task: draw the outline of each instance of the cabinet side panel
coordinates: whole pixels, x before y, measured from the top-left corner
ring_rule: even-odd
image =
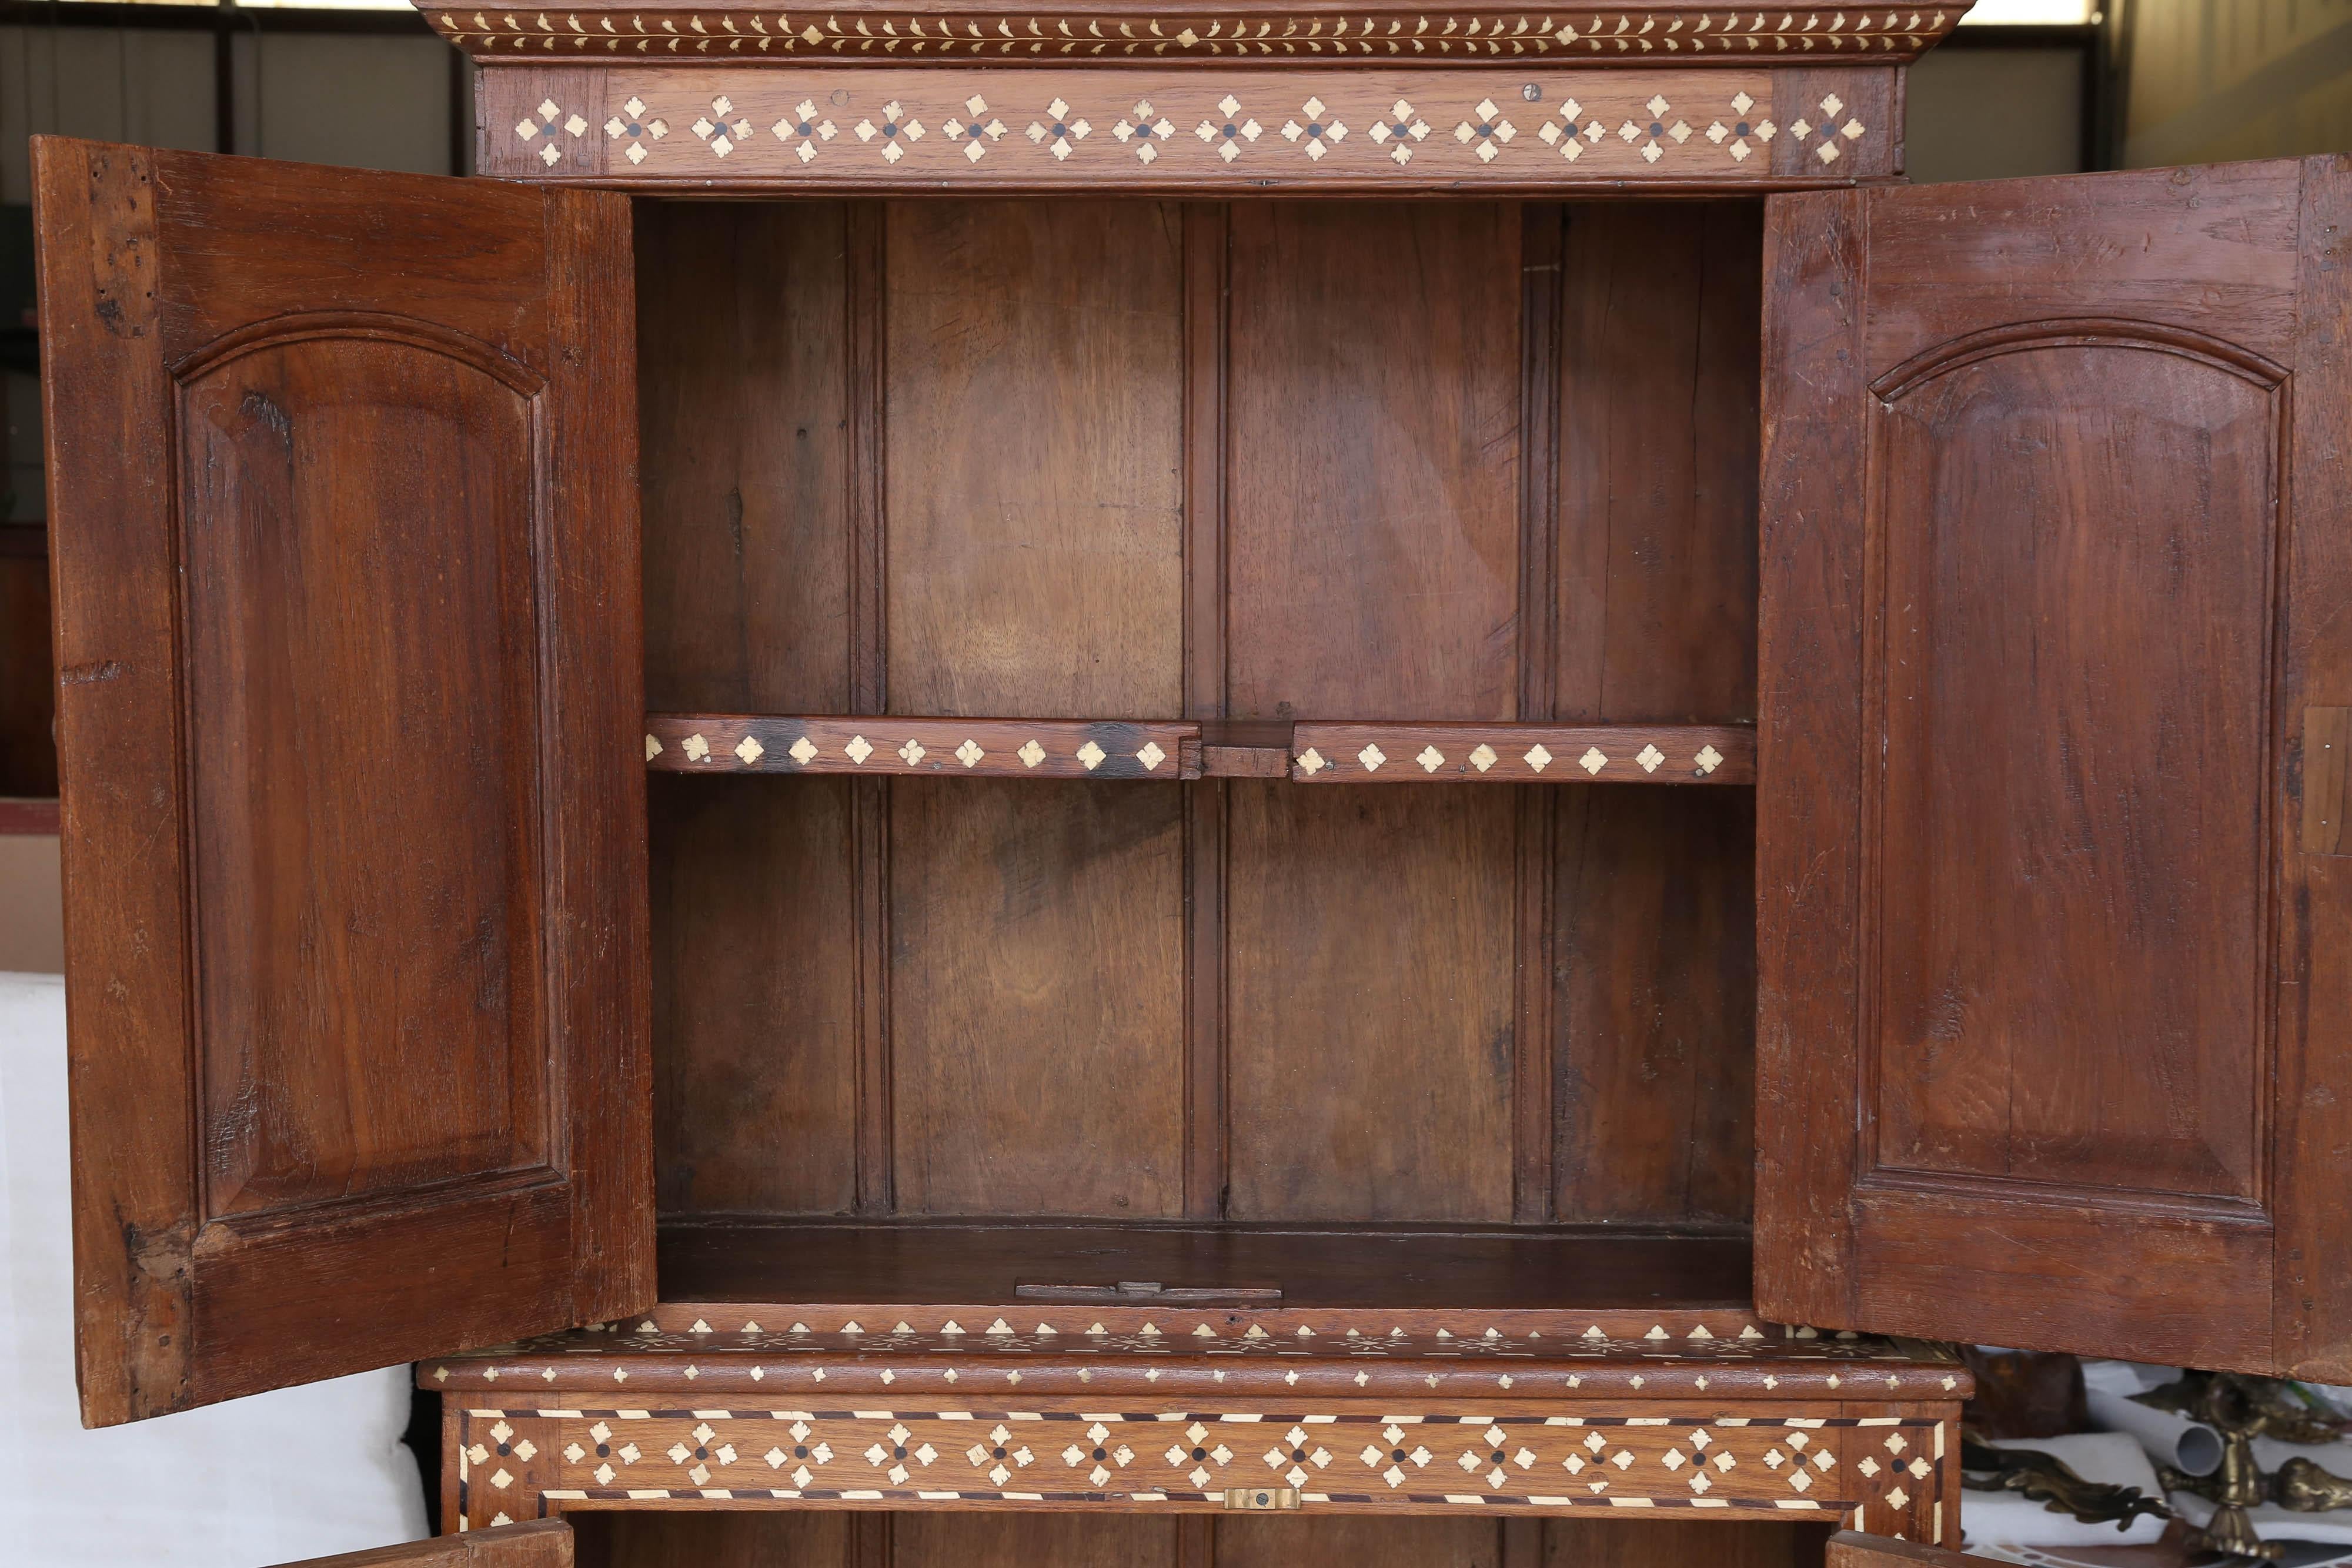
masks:
[[[2322,853],[2294,831],[2305,811],[2289,789],[2311,793],[2329,776],[2324,758],[2305,753],[2280,779],[2281,911],[2275,1203],[2278,1216],[2277,1359],[2295,1375],[2336,1384],[2352,1376],[2352,1186],[2344,1177],[2352,1159],[2352,833],[2336,836],[2335,853]],[[2352,530],[2345,529],[2347,413],[2352,406],[2352,161],[2322,157],[2304,163],[2298,346],[2288,552],[2286,653],[2280,724],[2288,738],[2305,735],[2308,709],[2352,706]],[[2341,818],[2346,792],[2338,781],[2329,813]],[[2344,737],[2335,766],[2342,780]]]
[[[1559,393],[1557,717],[1585,722],[1743,722],[1755,718],[1760,202],[1602,204],[1570,209]]]
[[[849,711],[845,207],[838,204],[638,203],[636,223],[648,706],[656,711],[835,713]]]
[[[1229,787],[1234,872],[1230,880],[1229,1217],[1240,1220],[1508,1221],[1513,1216],[1514,915],[1515,791],[1492,788],[1318,789],[1235,780]]]
[[[1233,208],[1228,407],[1229,710],[1233,717],[1487,719],[1517,717],[1520,211],[1509,204],[1244,204]]]

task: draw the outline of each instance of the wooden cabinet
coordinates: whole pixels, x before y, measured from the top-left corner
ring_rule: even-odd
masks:
[[[2324,520],[2343,393],[2334,160],[1916,191],[1900,186],[1900,72],[1953,19],[1574,6],[1547,16],[929,13],[868,4],[824,19],[717,10],[426,13],[484,66],[477,182],[372,175],[50,140],[37,153],[58,604],[84,1415],[104,1424],[409,1357],[446,1403],[451,1527],[571,1517],[587,1562],[1383,1559],[1820,1562],[1830,1526],[1956,1545],[1958,1363],[1917,1335],[2350,1376],[2342,1040],[2343,571]]]

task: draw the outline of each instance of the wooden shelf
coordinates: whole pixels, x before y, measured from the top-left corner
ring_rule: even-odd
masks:
[[[898,716],[814,716],[684,714],[647,715],[645,758],[650,768],[682,771],[839,774],[934,774],[1006,778],[1171,779],[1200,778],[1200,727],[1194,723]]]
[[[1298,723],[1292,738],[1290,776],[1295,781],[1314,783],[1428,782],[1627,782],[1751,785],[1755,779],[1755,730],[1748,727],[1644,725],[1571,726],[1528,723]]]
[[[1423,1312],[1572,1313],[1620,1309],[1638,1312],[1671,1306],[1748,1311],[1751,1244],[1746,1232],[1627,1232],[1617,1228],[1243,1225],[1189,1222],[732,1220],[671,1220],[661,1227],[658,1273],[668,1299],[783,1304],[794,1310],[945,1307],[1035,1310],[1036,1291],[1142,1281],[1232,1298],[1271,1291],[1242,1304],[1360,1315]],[[1193,1305],[1221,1312],[1223,1300],[1204,1303],[1143,1301],[1137,1310]]]
[[[1158,779],[1215,778],[1286,779],[1298,783],[1654,783],[1751,785],[1755,779],[1756,731],[1744,726],[1279,721],[1143,721],[946,717],[653,714],[646,719],[646,766],[665,771],[974,776],[998,778]]]

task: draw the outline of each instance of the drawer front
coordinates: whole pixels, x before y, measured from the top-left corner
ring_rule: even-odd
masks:
[[[1832,1520],[1877,1532],[1934,1542],[1957,1527],[1957,1405],[1832,1405],[1727,1415],[1722,1406],[1526,1404],[1415,1409],[1334,1402],[1212,1408],[940,1407],[748,1407],[620,1406],[607,1393],[593,1400],[566,1395],[528,1408],[452,1407],[457,1512],[475,1526],[585,1508],[1108,1509],[1127,1511],[1276,1508],[1346,1511],[1668,1510],[1726,1518]]]

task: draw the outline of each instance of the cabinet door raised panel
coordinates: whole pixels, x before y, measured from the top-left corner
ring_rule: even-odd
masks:
[[[621,198],[38,139],[35,157],[60,697],[79,1371],[85,1420],[100,1425],[618,1314],[652,1299],[646,952],[629,225]]]
[[[2352,214],[2352,172],[2331,159],[1775,199],[1768,244],[1759,807],[1759,1310],[1790,1322],[2316,1376],[2352,1375],[2352,1209],[2341,1167],[2351,1141],[2352,862],[2305,831],[2305,708],[2352,705],[2352,538],[2343,529],[2342,426],[2352,403],[2352,295],[2338,256]]]

